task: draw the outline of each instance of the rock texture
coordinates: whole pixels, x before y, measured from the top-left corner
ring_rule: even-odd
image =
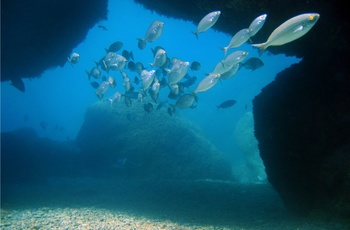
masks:
[[[21,0],[2,0],[1,6],[1,81],[11,80],[15,81],[21,78],[27,78],[38,77],[47,69],[64,65],[73,48],[83,41],[89,29],[101,20],[107,19],[107,0],[95,0],[87,1],[81,0],[71,1],[67,0],[57,1],[47,1],[35,0],[31,1]]]
[[[46,183],[50,177],[75,177],[81,174],[82,170],[80,157],[78,148],[71,141],[65,142],[60,142],[38,137],[34,129],[28,128],[23,128],[10,132],[1,132],[1,185],[24,183]]]
[[[253,101],[254,107],[255,133],[259,143],[260,153],[265,165],[269,180],[282,197],[289,208],[297,212],[306,213],[312,210],[328,215],[332,214],[350,216],[350,164],[350,68],[348,62],[350,31],[346,2],[312,1],[307,0],[303,1],[265,1],[255,0],[251,1],[231,0],[210,1],[202,0],[181,0],[174,2],[168,2],[157,0],[134,0],[146,7],[159,13],[172,17],[180,18],[191,21],[196,25],[203,16],[211,11],[219,9],[223,12],[214,28],[232,35],[242,28],[249,26],[250,22],[257,16],[264,13],[269,14],[263,29],[252,39],[256,43],[264,42],[272,31],[279,25],[288,19],[301,13],[316,12],[322,16],[313,29],[303,37],[291,43],[278,47],[270,47],[268,51],[275,54],[280,53],[302,57],[302,61],[279,74],[276,80],[266,87],[262,91]]]
[[[146,114],[143,108],[143,103],[134,100],[132,107],[126,107],[124,103],[120,102],[116,105],[111,107],[109,102],[99,102],[91,106],[87,109],[84,122],[77,136],[77,143],[85,157],[87,166],[92,171],[94,175],[103,174],[112,175],[117,177],[121,176],[125,176],[129,178],[147,178],[181,180],[205,179],[226,180],[231,180],[231,168],[230,163],[226,156],[220,152],[206,139],[200,134],[201,132],[187,123],[169,116],[165,111],[157,110]]]
[[[310,210],[322,210],[327,212],[346,215],[350,214],[350,90],[350,68],[336,68],[335,66],[346,66],[347,59],[343,57],[334,62],[333,57],[326,60],[317,55],[312,57],[306,56],[300,64],[295,65],[277,75],[276,80],[262,90],[261,94],[254,99],[255,129],[256,136],[259,141],[260,154],[265,164],[269,180],[279,192],[289,207],[298,212],[304,212]],[[342,52],[338,52],[338,57],[343,56]]]

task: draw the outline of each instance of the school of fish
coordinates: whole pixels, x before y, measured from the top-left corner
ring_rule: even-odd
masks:
[[[264,66],[264,64],[260,58],[256,57],[247,58],[249,53],[243,50],[237,50],[229,54],[228,50],[238,48],[242,45],[251,40],[262,28],[267,18],[267,14],[263,14],[254,19],[248,27],[240,30],[234,34],[228,44],[221,49],[224,51],[223,59],[216,64],[212,71],[205,76],[198,82],[196,87],[192,88],[198,77],[189,75],[189,72],[198,71],[201,66],[199,62],[195,61],[191,62],[173,57],[171,58],[164,47],[158,46],[152,49],[153,60],[150,64],[150,69],[146,69],[142,63],[135,60],[132,51],[123,50],[119,55],[118,52],[123,48],[123,43],[119,41],[113,43],[106,49],[106,54],[97,61],[90,71],[86,70],[89,82],[94,89],[98,99],[109,101],[112,106],[123,101],[127,107],[131,107],[134,100],[142,103],[145,113],[153,112],[155,106],[157,111],[164,107],[171,117],[177,109],[197,108],[198,100],[197,94],[208,90],[213,87],[221,80],[227,80],[235,76],[242,67],[253,71]],[[316,23],[321,16],[316,13],[307,13],[298,15],[286,21],[276,28],[268,38],[266,42],[259,44],[252,44],[252,46],[258,48],[260,56],[270,46],[280,46],[291,42],[305,35]],[[151,23],[143,38],[137,38],[138,43],[137,45],[140,50],[145,49],[147,43],[155,42],[162,34],[164,27],[164,22],[158,20]],[[206,31],[215,25],[221,15],[221,11],[213,11],[204,16],[192,33],[199,39],[198,34]],[[102,76],[105,73],[109,74],[111,70],[120,72],[124,88],[124,92],[115,92],[111,98],[104,98],[105,93],[117,84],[115,78]],[[80,58],[79,53],[72,53],[67,59],[72,66],[78,63]],[[227,108],[236,104],[235,100],[230,99],[221,103],[217,108]],[[168,99],[158,97],[161,90],[169,90]],[[137,76],[130,78],[125,70],[137,74]],[[145,100],[146,97],[152,99],[150,100]]]

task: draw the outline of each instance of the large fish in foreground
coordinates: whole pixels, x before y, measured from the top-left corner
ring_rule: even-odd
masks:
[[[217,21],[221,13],[220,11],[213,11],[202,18],[197,27],[196,31],[193,32],[196,36],[198,40],[198,33],[203,32],[204,32],[213,26]]]
[[[307,33],[315,24],[319,20],[320,15],[316,13],[308,13],[306,14],[302,14],[294,17],[288,20],[275,29],[271,34],[268,39],[265,43],[257,44],[253,44],[252,46],[259,48],[259,52],[260,56],[269,46],[279,46],[293,41],[301,37]]]

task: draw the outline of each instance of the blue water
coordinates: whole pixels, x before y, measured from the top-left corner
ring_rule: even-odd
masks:
[[[61,223],[60,218],[52,218],[57,214],[41,215],[49,209],[56,213],[66,212],[71,215],[71,208],[77,208],[81,214],[83,222],[99,222],[101,216],[106,216],[106,222],[124,218],[124,214],[113,217],[119,210],[128,211],[153,219],[155,223],[171,220],[176,221],[188,227],[207,224],[209,229],[220,229],[221,225],[229,229],[332,229],[339,224],[334,224],[327,219],[323,221],[300,219],[290,216],[278,194],[267,181],[260,170],[264,171],[253,132],[251,119],[243,127],[241,121],[248,118],[254,109],[252,103],[253,98],[283,70],[300,61],[300,59],[283,55],[272,55],[267,51],[260,57],[265,66],[254,71],[243,68],[231,79],[221,81],[208,91],[198,93],[198,106],[194,109],[176,110],[176,114],[168,119],[185,120],[189,124],[189,129],[195,128],[228,157],[232,166],[233,177],[239,180],[226,181],[203,180],[187,181],[158,180],[159,178],[147,181],[143,176],[159,170],[162,160],[157,159],[163,150],[158,150],[149,158],[141,157],[143,165],[134,164],[143,151],[125,156],[123,150],[116,149],[124,144],[117,143],[106,152],[91,151],[104,156],[94,158],[89,162],[74,162],[74,156],[65,161],[56,156],[68,153],[54,147],[56,152],[48,154],[42,146],[55,146],[50,142],[38,140],[38,147],[23,152],[20,156],[35,155],[32,159],[20,159],[17,167],[7,164],[9,178],[15,174],[13,184],[2,183],[2,213],[6,220],[4,226],[11,222],[9,229],[17,229],[15,223],[27,221],[31,227],[34,220],[51,219]],[[199,39],[190,32],[195,30],[197,25],[192,22],[165,17],[145,9],[131,0],[109,1],[108,20],[99,22],[109,30],[103,30],[96,25],[89,31],[85,40],[71,51],[80,53],[80,62],[73,66],[67,62],[64,66],[47,70],[42,75],[32,79],[25,78],[26,93],[22,93],[7,82],[1,82],[1,132],[11,131],[23,127],[32,127],[41,137],[63,142],[62,149],[66,147],[66,140],[75,140],[84,121],[84,116],[88,107],[99,102],[85,72],[90,70],[106,53],[105,48],[115,41],[121,41],[124,45],[118,54],[124,50],[133,51],[135,62],[140,61],[150,70],[149,64],[153,62],[152,47],[161,46],[165,48],[169,57],[175,57],[190,62],[197,61],[201,63],[201,69],[197,71],[188,70],[189,76],[197,76],[198,80],[190,89],[194,90],[207,73],[211,72],[217,63],[224,58],[223,52],[220,48],[228,44],[232,36],[212,29],[198,35]],[[155,20],[163,21],[165,25],[161,37],[141,51],[137,46],[137,38],[143,38],[149,26]],[[110,170],[109,159],[99,162],[93,160],[114,155],[118,157],[112,172],[125,172],[121,170],[128,164],[137,169],[142,178],[127,175],[120,180],[115,180],[114,176],[103,178]],[[124,92],[123,81],[120,71],[110,71],[110,75],[102,71],[103,76],[111,76],[116,79],[117,88],[109,88],[104,97],[108,98],[117,91]],[[258,51],[248,43],[236,49],[230,49],[229,53],[239,50],[248,51],[249,57],[259,57]],[[164,162],[183,156],[182,162],[186,162],[188,155],[177,154],[177,149],[165,149],[168,155]],[[232,107],[218,110],[217,105],[232,98],[238,102]],[[162,88],[159,102],[165,100],[172,104],[176,101],[167,98],[169,88]],[[22,175],[28,175],[28,184],[17,184]],[[144,114],[134,116],[128,113],[128,119],[140,121]],[[102,176],[91,174],[100,169],[106,168],[107,173]],[[97,221],[85,217],[84,212],[90,213],[92,209]],[[192,160],[197,164],[201,155],[196,152]],[[124,70],[132,80],[136,74],[126,69]],[[113,136],[118,140],[122,140],[123,130],[117,130],[121,135]],[[45,181],[45,185],[35,183],[36,177]],[[132,137],[131,133],[136,129],[127,130],[126,139]],[[85,154],[90,152],[80,152],[79,146],[71,152]],[[96,140],[96,146],[100,146],[106,139]],[[78,176],[68,175],[70,171],[79,172]],[[148,143],[139,141],[135,146],[144,148],[141,143]],[[150,113],[167,113],[165,109]],[[147,172],[148,163],[155,167]],[[7,144],[8,150],[17,143]],[[19,212],[25,213],[27,218],[22,218]],[[118,120],[116,127],[123,127]],[[47,124],[46,130],[42,128],[43,123]],[[10,157],[12,163],[18,160]],[[179,164],[179,170],[186,167]],[[135,140],[127,140],[128,145]],[[4,209],[8,209],[12,212],[6,213]],[[77,159],[89,159],[85,156]],[[96,167],[89,171],[91,165]],[[152,127],[156,133],[157,127]],[[166,229],[181,229],[175,227]],[[203,145],[201,138],[199,144]],[[57,166],[55,159],[59,160]],[[154,141],[150,136],[149,141]]]
[[[80,53],[80,62],[73,66],[67,62],[64,66],[48,70],[36,79],[24,79],[26,92],[22,93],[7,82],[1,82],[1,131],[10,131],[24,126],[28,126],[36,129],[39,136],[61,141],[69,139],[74,140],[84,120],[84,114],[87,107],[99,100],[89,82],[85,70],[89,70],[95,65],[94,61],[100,60],[105,54],[105,48],[115,41],[121,41],[124,45],[119,54],[125,49],[134,53],[135,61],[140,61],[150,70],[149,63],[153,63],[153,56],[151,49],[158,45],[165,48],[169,57],[176,57],[189,62],[197,61],[201,63],[201,69],[197,71],[189,71],[190,76],[197,76],[198,80],[190,89],[195,89],[201,79],[215,67],[216,63],[224,58],[223,52],[220,48],[228,44],[232,36],[219,32],[212,28],[204,33],[200,33],[198,41],[191,31],[196,30],[196,25],[191,22],[169,18],[147,10],[130,0],[123,1],[109,1],[108,20],[99,23],[108,28],[107,32],[96,26],[90,30],[85,40],[71,51]],[[176,110],[176,117],[184,117],[200,128],[217,148],[228,154],[233,161],[240,159],[240,154],[233,140],[233,133],[239,119],[247,112],[252,110],[252,100],[261,90],[265,85],[274,80],[277,73],[301,60],[294,57],[287,57],[283,55],[269,55],[267,51],[261,58],[265,64],[263,68],[253,71],[242,68],[232,79],[220,82],[212,88],[205,92],[198,93],[199,102],[196,109]],[[145,50],[140,50],[137,46],[137,38],[143,38],[148,27],[155,20],[163,21],[165,25],[161,37],[153,43],[147,43]],[[106,99],[117,91],[124,92],[121,74],[117,71],[111,71],[110,75],[116,78],[117,88],[110,88],[105,95]],[[229,53],[238,50],[243,50],[249,52],[249,57],[258,57],[258,52],[247,43],[238,48],[229,50]],[[228,99],[235,99],[238,103],[230,108],[219,110],[215,106]],[[169,93],[167,88],[163,88],[162,96],[165,100],[172,101],[165,96]],[[131,79],[137,75],[125,69]],[[41,126],[42,121],[48,125],[45,131]],[[108,76],[104,71],[102,75]]]

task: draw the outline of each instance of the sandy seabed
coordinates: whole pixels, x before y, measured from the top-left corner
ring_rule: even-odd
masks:
[[[181,230],[194,229],[198,230],[207,229],[224,229],[297,229],[301,230],[322,229],[350,229],[350,224],[343,220],[338,220],[315,216],[296,216],[289,213],[284,206],[278,195],[269,184],[245,185],[228,182],[208,181],[163,181],[141,180],[116,180],[74,179],[55,179],[44,185],[20,185],[2,186],[1,201],[1,218],[0,229],[6,230],[29,229],[128,229]]]

